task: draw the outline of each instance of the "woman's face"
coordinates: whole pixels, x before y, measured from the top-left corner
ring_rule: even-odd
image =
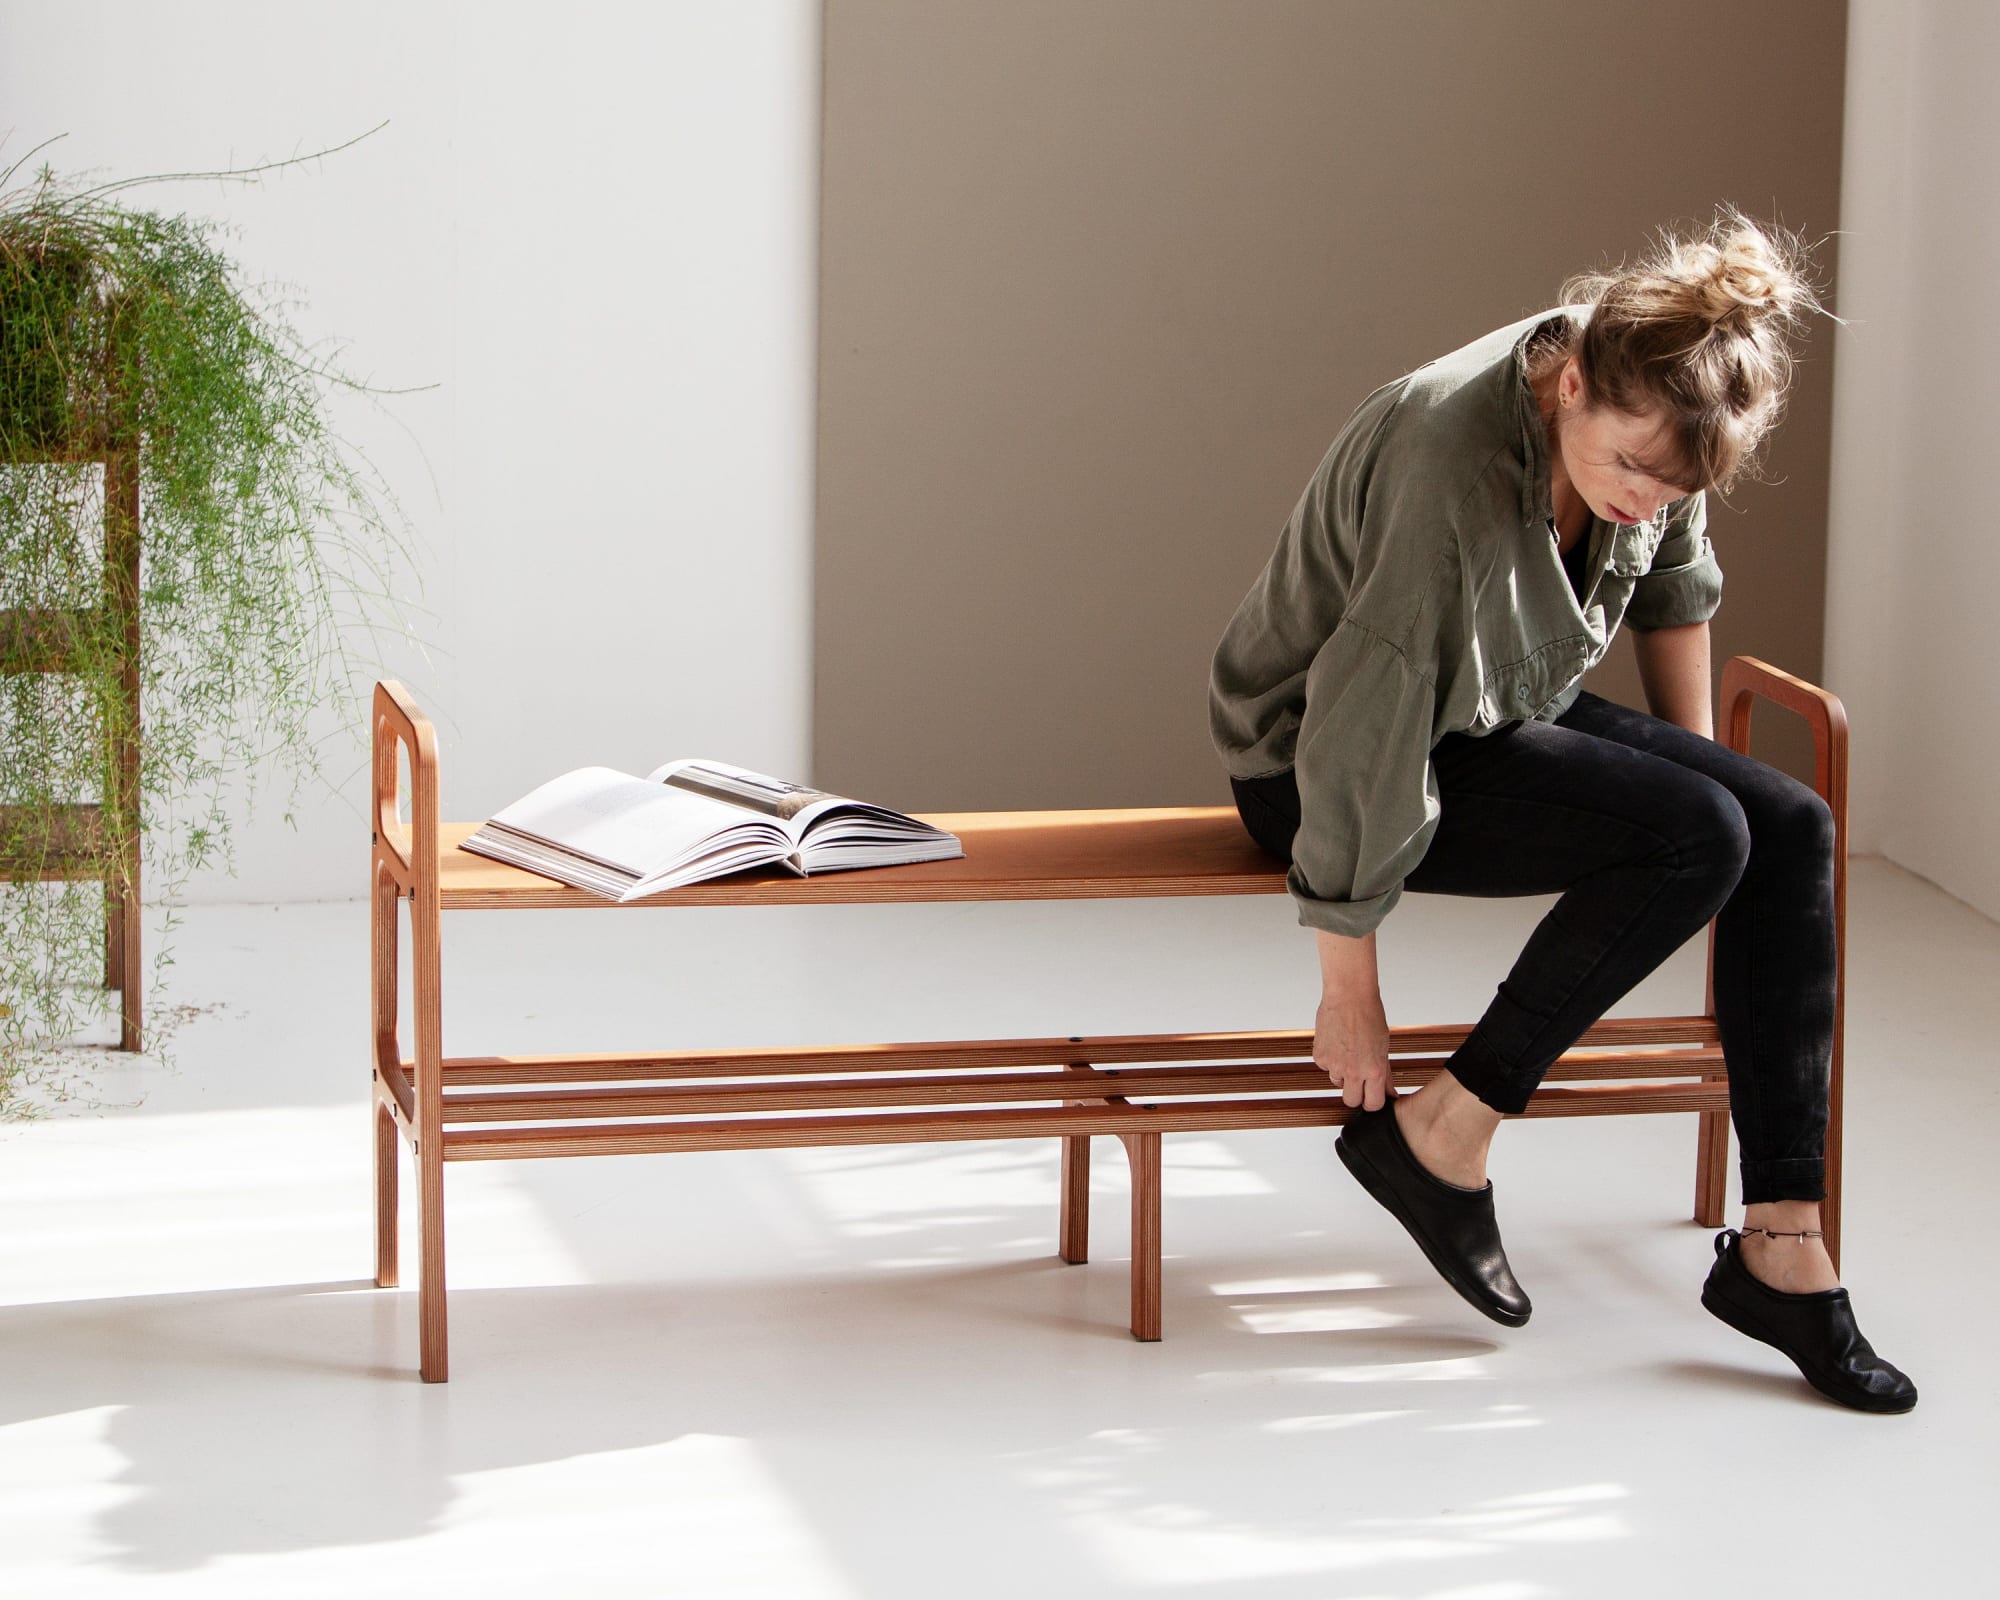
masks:
[[[1652,464],[1668,456],[1668,428],[1664,413],[1629,414],[1608,406],[1586,406],[1580,371],[1573,357],[1562,370],[1557,389],[1560,423],[1557,433],[1563,468],[1573,488],[1599,518],[1625,524],[1651,520],[1664,506],[1690,492],[1663,480]]]

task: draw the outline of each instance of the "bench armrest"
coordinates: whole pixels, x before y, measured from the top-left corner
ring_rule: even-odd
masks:
[[[439,812],[437,743],[434,730],[400,682],[385,679],[375,685],[372,714],[372,790],[370,819],[379,858],[404,895],[413,894],[421,883],[428,899],[435,900],[438,882]],[[399,746],[408,756],[411,792],[411,822],[406,829],[397,816]]]
[[[1722,743],[1741,753],[1749,753],[1751,715],[1755,699],[1762,697],[1805,718],[1813,738],[1815,757],[1815,788],[1833,812],[1844,853],[1847,802],[1848,722],[1842,702],[1828,691],[1750,656],[1731,657],[1721,669],[1720,722]]]

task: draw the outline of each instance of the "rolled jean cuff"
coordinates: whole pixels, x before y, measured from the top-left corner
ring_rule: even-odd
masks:
[[[1795,1158],[1757,1161],[1744,1160],[1740,1164],[1743,1203],[1747,1205],[1784,1201],[1820,1201],[1826,1198],[1824,1158]]]
[[[1517,1115],[1525,1111],[1533,1092],[1534,1081],[1525,1082],[1499,1059],[1475,1029],[1444,1064],[1463,1087],[1491,1109],[1503,1115]]]

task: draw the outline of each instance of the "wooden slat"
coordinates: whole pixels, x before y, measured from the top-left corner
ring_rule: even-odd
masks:
[[[87,631],[91,620],[88,612],[57,609],[0,609],[0,673],[56,673],[70,671],[76,638]]]
[[[80,881],[105,877],[108,866],[100,806],[93,804],[78,804],[46,811],[28,807],[0,807],[0,878]],[[31,833],[46,829],[45,837],[10,850],[7,843],[19,829]]]
[[[925,1113],[641,1123],[583,1124],[498,1130],[446,1130],[443,1154],[446,1160],[539,1158],[561,1156],[906,1143],[1177,1131],[1223,1131],[1341,1124],[1352,1114],[1337,1098],[1214,1101],[1155,1107],[1109,1104],[1103,1107],[966,1110]],[[1714,1111],[1728,1105],[1725,1085],[1649,1084],[1538,1089],[1524,1115],[1534,1117]]]
[[[455,1085],[749,1076],[766,1073],[815,1073],[1054,1065],[1080,1060],[1102,1065],[1156,1061],[1188,1061],[1311,1056],[1312,1034],[1298,1029],[1234,1032],[918,1042],[771,1049],[739,1048],[707,1051],[448,1057],[443,1064],[445,1083]],[[1719,1038],[1712,1018],[1688,1016],[1601,1020],[1582,1035],[1577,1048],[1683,1044],[1713,1047]],[[1390,1030],[1392,1055],[1453,1050],[1468,1035],[1470,1024],[1401,1027]]]
[[[97,464],[106,460],[110,447],[100,429],[93,429],[89,435],[38,445],[30,445],[18,450],[0,449],[0,467]]]
[[[663,1115],[711,1115],[818,1109],[1128,1098],[1136,1101],[1168,1096],[1336,1093],[1322,1071],[1308,1062],[1260,1062],[1172,1067],[1133,1067],[1106,1071],[1066,1068],[1027,1073],[963,1073],[947,1076],[787,1079],[731,1086],[683,1085],[536,1090],[510,1093],[447,1093],[444,1110],[448,1124]],[[1547,1075],[1552,1080],[1650,1079],[1704,1077],[1721,1070],[1719,1050],[1663,1053],[1581,1052],[1556,1064]],[[1417,1087],[1441,1069],[1445,1058],[1435,1057],[1397,1065],[1393,1076],[1398,1086]]]
[[[1255,1072],[1229,1066],[1206,1072],[1178,1069],[1112,1073],[967,1074],[949,1077],[881,1078],[772,1082],[727,1088],[674,1086],[447,1096],[445,1110],[448,1124],[660,1115],[716,1115],[745,1112],[1044,1101],[1198,1095],[1333,1092],[1324,1074],[1310,1067],[1279,1065]]]
[[[1251,842],[1234,807],[929,814],[923,819],[960,836],[966,853],[957,860],[828,873],[806,879],[771,870],[741,873],[648,897],[631,906],[812,904],[1126,898],[1283,893],[1286,870]],[[442,907],[446,909],[615,908],[618,903],[458,849],[477,824],[444,824],[439,832]]]

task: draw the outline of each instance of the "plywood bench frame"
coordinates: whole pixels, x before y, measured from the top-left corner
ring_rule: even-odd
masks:
[[[621,905],[458,849],[473,824],[440,824],[436,733],[399,683],[378,683],[373,700],[371,947],[377,1285],[399,1284],[399,1148],[410,1145],[418,1187],[420,1376],[433,1383],[448,1378],[443,1170],[450,1161],[1008,1138],[1062,1140],[1058,1256],[1071,1263],[1087,1259],[1090,1139],[1105,1134],[1121,1140],[1131,1166],[1131,1330],[1140,1341],[1161,1337],[1161,1135],[1171,1132],[1338,1125],[1350,1113],[1312,1062],[1310,1031],[1091,1036],[639,1053],[448,1057],[443,1052],[441,950],[444,911],[1145,897],[1284,893],[1284,870],[1257,851],[1230,807],[939,815],[929,818],[965,839],[964,860],[800,878],[770,872],[735,875]],[[1691,1112],[1699,1115],[1694,1220],[1708,1227],[1722,1222],[1729,1146],[1727,1082],[1713,1011],[1713,929],[1703,1014],[1602,1020],[1554,1065],[1524,1116]],[[1727,661],[1721,679],[1722,741],[1747,752],[1752,702],[1761,697],[1804,716],[1814,736],[1817,787],[1835,817],[1837,975],[1825,1241],[1838,1264],[1842,1021],[1845,967],[1846,720],[1835,696],[1747,656]],[[1459,1024],[1391,1029],[1391,1055],[1399,1089],[1427,1080],[1470,1030]],[[407,902],[414,1054],[402,1055],[399,1014],[403,954],[399,902]],[[408,761],[411,822],[398,820],[399,759]]]

